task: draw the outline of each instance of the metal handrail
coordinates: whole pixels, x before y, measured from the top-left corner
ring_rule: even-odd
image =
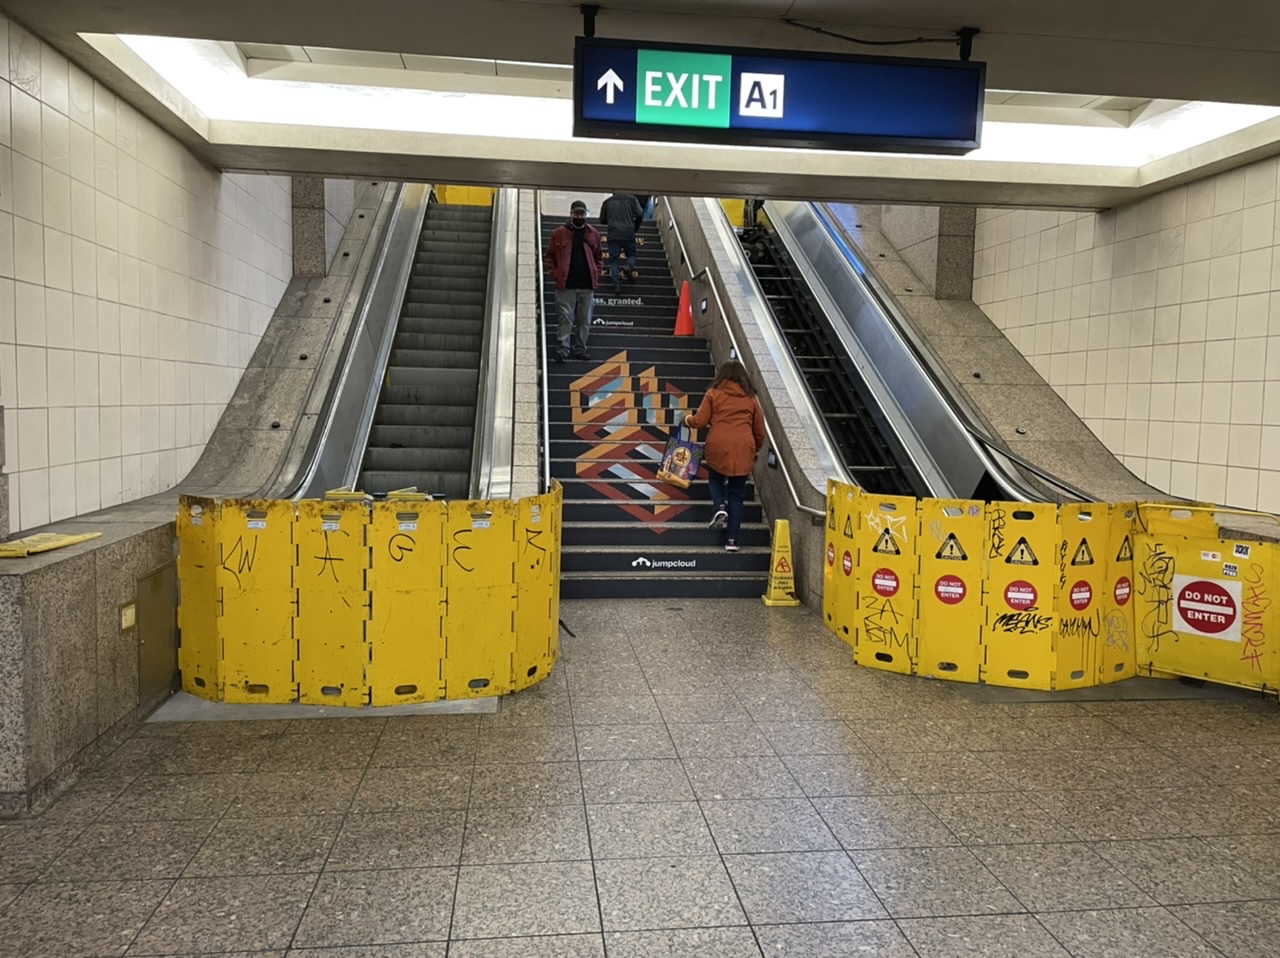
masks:
[[[514,353],[516,298],[516,264],[518,260],[518,209],[517,190],[499,187],[493,198],[485,314],[480,362],[469,496],[472,500],[505,499],[511,495]]]
[[[535,190],[535,233],[537,241],[537,310],[541,365],[542,397],[542,448],[543,470],[542,493],[551,491],[551,462],[549,412],[550,384],[549,379],[549,361],[547,345],[548,332],[546,328],[545,303],[545,269],[543,264],[541,226],[542,216],[542,199],[540,190]]]
[[[664,197],[663,201],[667,212],[668,227],[675,236],[679,247],[681,264],[690,275],[688,280],[693,283],[705,275],[716,303],[717,314],[723,324],[735,356],[741,356],[742,354],[723,305],[714,274],[708,265],[696,273],[692,272],[688,255],[679,227],[671,213],[669,205]],[[783,457],[779,454],[776,458],[787,485],[795,507],[798,511],[814,516],[825,517],[826,512],[806,505],[801,501],[795,484]],[[766,416],[763,419],[766,435],[770,445],[776,452],[779,447],[774,438]]]

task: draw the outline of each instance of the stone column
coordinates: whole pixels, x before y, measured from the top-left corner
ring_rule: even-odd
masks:
[[[954,299],[967,300],[972,299],[974,243],[976,209],[968,206],[886,206],[882,208],[882,232],[937,299]]]

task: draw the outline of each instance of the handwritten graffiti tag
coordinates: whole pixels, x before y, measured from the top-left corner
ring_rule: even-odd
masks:
[[[862,636],[867,642],[892,648],[906,646],[906,636],[898,636],[898,630],[901,620],[901,615],[895,608],[891,598],[883,598],[873,595],[863,597],[863,606],[867,611],[863,618]]]
[[[1007,525],[1007,517],[1004,509],[995,506],[992,511],[990,529],[991,546],[989,556],[991,558],[1001,558],[1004,554],[1006,545],[1005,534],[1005,529]]]
[[[903,543],[907,542],[908,537],[906,516],[897,517],[872,511],[867,513],[865,517],[868,528],[878,535],[887,530],[891,537]]]
[[[1022,635],[1033,635],[1047,630],[1052,627],[1054,617],[1050,614],[1043,614],[1035,606],[1022,611],[1004,613],[997,617],[993,624],[993,629],[1007,634]]]
[[[1174,556],[1165,551],[1163,542],[1147,546],[1147,555],[1143,558],[1138,576],[1137,590],[1139,595],[1144,597],[1148,608],[1142,617],[1141,628],[1151,651],[1158,652],[1161,639],[1174,635],[1172,612],[1174,598],[1173,583],[1175,568]]]
[[[1119,610],[1113,610],[1108,614],[1105,625],[1105,641],[1107,647],[1126,653],[1130,650],[1130,641],[1127,620],[1123,612]]]
[[[1264,578],[1264,567],[1254,562],[1243,578],[1244,588],[1242,635],[1244,643],[1242,651],[1242,661],[1248,661],[1252,669],[1259,672],[1263,670],[1262,658],[1266,644],[1265,619],[1272,601],[1268,593]]]
[[[342,557],[334,555],[331,548],[330,534],[327,530],[323,532],[324,540],[324,554],[313,557],[321,563],[317,576],[322,577],[326,571],[330,573],[335,584],[339,581],[337,570],[337,564],[346,560]]]
[[[229,573],[235,578],[237,587],[242,588],[240,574],[252,572],[254,563],[256,561],[259,537],[252,536],[252,548],[246,548],[243,537],[238,538],[229,551],[224,553],[220,562],[220,568]],[[220,543],[220,553],[223,547]]]

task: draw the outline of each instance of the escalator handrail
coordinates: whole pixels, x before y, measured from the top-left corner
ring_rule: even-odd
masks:
[[[901,314],[900,308],[888,298],[824,203],[809,203],[818,219],[850,265],[882,317],[898,334],[898,338],[911,353],[919,366],[930,379],[940,398],[948,407],[956,424],[988,451],[991,464],[1003,483],[1024,493],[1034,499],[1043,499],[1042,495],[1026,488],[1025,484],[1002,468],[998,460],[1001,456],[1079,501],[1097,501],[1095,497],[1026,460],[974,426],[970,418],[934,367],[923,347],[912,334]]]
[[[541,431],[542,493],[550,492],[552,487],[551,472],[550,419],[550,395],[547,318],[545,314],[545,269],[543,263],[542,219],[543,215],[541,190],[535,190],[535,221],[538,337],[540,353],[541,403]]]
[[[677,240],[681,264],[689,275],[689,282],[693,283],[704,276],[716,303],[717,314],[727,333],[734,356],[743,356],[733,331],[719,291],[715,276],[708,265],[693,273],[686,248],[677,222],[664,196],[663,203],[666,210],[668,227]],[[795,508],[805,514],[826,517],[825,510],[807,506],[801,500],[796,486],[783,456],[777,453],[776,457],[785,480]],[[779,447],[775,440],[766,416],[764,422],[766,436],[771,448],[777,451]],[[847,476],[841,476],[838,481],[847,482]]]
[[[493,200],[486,294],[486,308],[482,337],[469,491],[470,500],[508,499],[512,488],[514,395],[518,244],[518,189],[503,187],[496,190]]]

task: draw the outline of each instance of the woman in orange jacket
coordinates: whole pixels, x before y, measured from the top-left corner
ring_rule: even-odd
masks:
[[[709,527],[727,530],[725,551],[738,552],[738,538],[743,517],[746,483],[765,438],[763,414],[753,386],[743,365],[734,359],[722,364],[715,379],[709,387],[697,411],[683,421],[692,428],[710,427],[704,445],[703,462],[707,469],[710,491],[715,511]]]

